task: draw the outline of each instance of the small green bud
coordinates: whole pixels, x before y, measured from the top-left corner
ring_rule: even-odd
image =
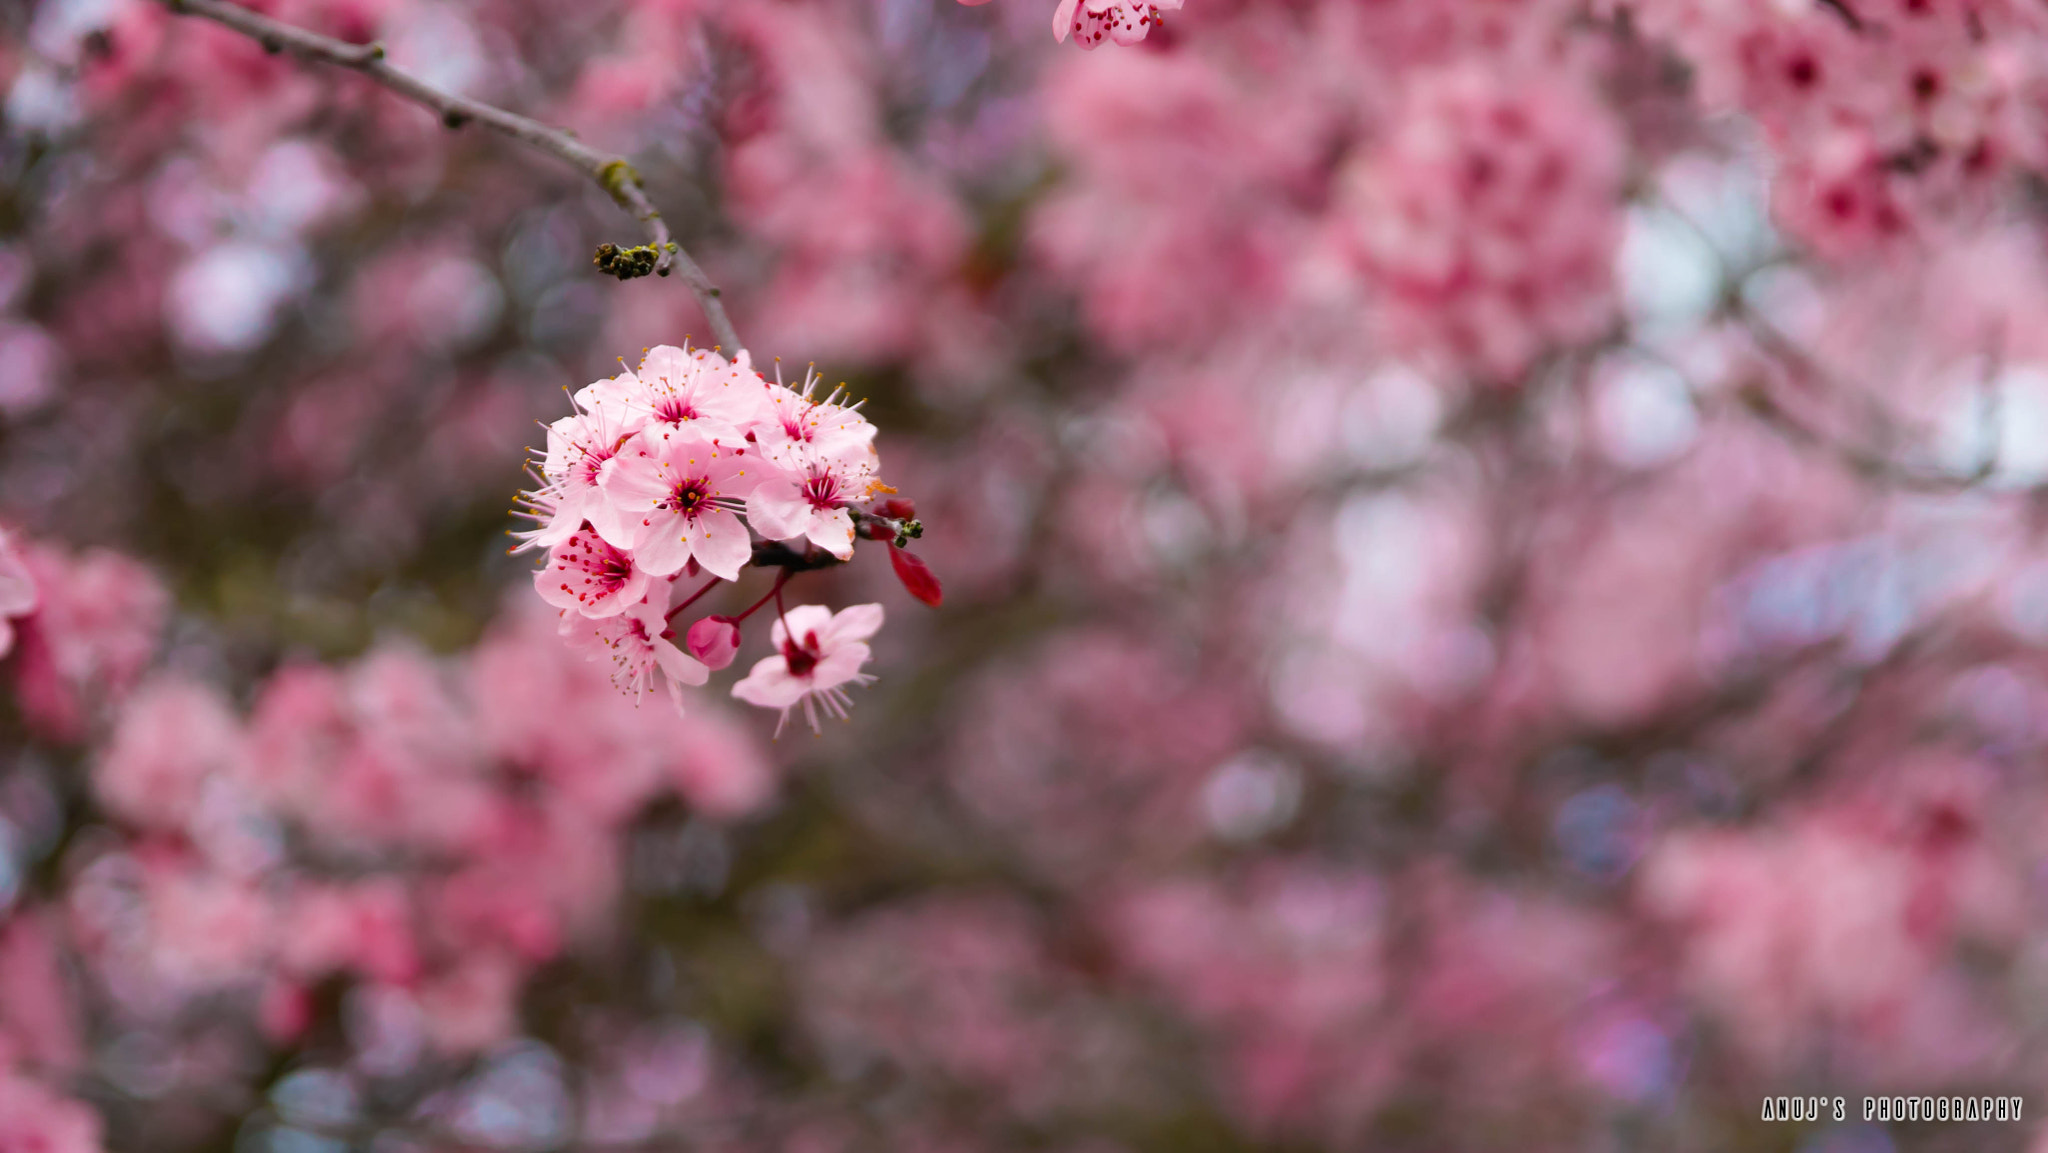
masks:
[[[655,272],[659,259],[657,251],[651,244],[624,248],[606,242],[596,249],[593,262],[602,272],[622,280],[627,280],[645,276]]]

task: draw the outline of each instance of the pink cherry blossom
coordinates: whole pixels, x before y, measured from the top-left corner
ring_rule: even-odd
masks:
[[[125,704],[110,744],[94,773],[94,784],[110,810],[139,827],[180,830],[189,827],[199,812],[202,790],[210,777],[239,778],[245,754],[241,729],[226,700],[208,685],[167,678],[146,683]]]
[[[697,433],[708,438],[736,439],[747,426],[760,418],[766,383],[753,371],[748,353],[742,349],[731,362],[714,350],[663,345],[647,350],[637,370],[588,386],[578,397],[586,406],[611,405],[628,413],[629,426],[634,431],[649,423],[664,424],[676,431]]]
[[[1548,347],[1590,339],[1612,320],[1611,284],[1623,166],[1618,125],[1585,93],[1547,71],[1520,75],[1497,67],[1472,65],[1412,81],[1400,118],[1380,147],[1362,154],[1346,177],[1346,217],[1359,261],[1384,295],[1383,327],[1397,347],[1494,380],[1513,379]]]
[[[543,601],[557,608],[596,618],[614,616],[646,598],[649,576],[635,564],[632,555],[608,543],[586,522],[583,528],[551,548],[546,566],[534,574],[535,587]]]
[[[135,684],[152,654],[170,602],[166,592],[146,566],[105,549],[75,555],[39,542],[25,546],[21,553],[40,597],[34,614],[23,619],[16,673],[18,700],[33,725],[53,735],[70,736],[80,732],[89,708],[115,702]]]
[[[564,611],[560,630],[573,646],[582,650],[590,660],[608,659],[613,664],[612,681],[615,687],[637,701],[653,689],[658,674],[678,711],[683,708],[681,688],[705,684],[709,672],[704,665],[674,645],[664,615],[666,585],[658,587],[655,601],[643,601],[607,618],[592,618]]]
[[[540,484],[520,497],[525,515],[537,522],[534,528],[513,533],[521,542],[515,551],[538,547],[549,548],[565,540],[589,521],[608,539],[623,539],[626,535],[619,508],[604,493],[599,485],[614,458],[633,433],[632,413],[622,404],[608,404],[579,394],[577,414],[554,421],[548,428],[546,453],[538,467]]]
[[[749,531],[736,514],[754,487],[773,471],[758,453],[750,454],[744,443],[727,443],[657,424],[649,426],[627,443],[603,481],[603,493],[620,511],[620,524],[605,535],[615,545],[632,548],[636,563],[658,577],[676,573],[692,560],[714,575],[732,581],[751,556]]]
[[[760,660],[745,679],[733,686],[733,696],[756,706],[781,710],[778,734],[793,708],[801,702],[814,731],[819,730],[818,703],[831,715],[844,717],[851,702],[842,686],[870,683],[874,678],[859,671],[872,655],[866,641],[882,626],[884,613],[880,604],[851,606],[836,613],[821,605],[804,605],[785,613],[775,624],[771,635],[779,654]]]
[[[669,278],[611,283],[589,248],[653,237],[530,139],[459,130],[364,73],[323,67],[209,20],[219,5],[56,0],[31,6],[0,57],[8,123],[35,143],[0,242],[0,525],[0,818],[0,1153],[112,1143],[182,1153],[240,1143],[432,1148],[1114,1153],[1160,1148],[1571,1150],[1755,1133],[1757,1096],[1814,1078],[1916,1096],[2033,1084],[2048,1046],[2048,531],[2048,3],[2017,0],[1010,0],[969,13],[944,0],[249,0],[238,10],[385,47],[383,62],[632,159],[596,182],[660,206],[680,245]],[[844,714],[896,583],[913,599],[858,727],[773,758],[763,713]],[[529,448],[522,570],[477,551],[507,470]],[[662,437],[745,465],[679,509]],[[856,384],[783,384],[768,350]],[[644,697],[721,678],[685,715]],[[775,647],[736,668],[753,619]]]
[[[1092,50],[1106,38],[1121,46],[1133,45],[1144,40],[1152,26],[1159,23],[1161,11],[1179,10],[1183,0],[1061,0],[1052,18],[1055,39],[1064,43],[1070,31],[1081,48]]]
[[[821,400],[814,397],[819,379],[813,370],[800,389],[776,388],[769,390],[770,411],[754,432],[761,452],[778,466],[780,473],[766,478],[751,493],[747,504],[748,520],[757,533],[776,541],[802,537],[844,559],[851,555],[854,541],[849,505],[869,499],[878,488],[879,459],[872,445],[877,429],[858,412],[860,405],[841,405],[839,389]]]
[[[822,379],[812,368],[800,387],[771,386],[762,392],[768,403],[754,430],[756,438],[771,458],[800,445],[834,456],[872,445],[878,429],[860,413],[861,403],[843,404],[844,385],[820,399],[815,395]]]
[[[774,541],[803,537],[845,560],[853,554],[854,529],[849,506],[869,498],[875,490],[878,459],[871,446],[843,441],[836,451],[813,442],[791,441],[771,453],[779,469],[753,489],[746,504],[749,523],[763,536]]]
[[[2043,162],[2038,124],[2044,76],[2039,54],[2016,48],[2042,35],[2042,14],[2028,6],[2003,2],[1939,4],[1910,0],[1850,4],[1642,0],[1630,6],[1648,36],[1671,44],[1698,73],[1700,98],[1710,110],[1741,109],[1758,123],[1786,170],[1771,192],[1780,224],[1833,260],[1898,250],[1899,242],[1982,217],[2011,173]]]

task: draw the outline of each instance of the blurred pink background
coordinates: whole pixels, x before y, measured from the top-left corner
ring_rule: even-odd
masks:
[[[2021,1123],[1865,1124],[1866,1095],[2026,1096],[2048,1065],[2048,9],[2024,0],[1194,0],[1176,9],[1085,0],[1058,13],[1114,38],[1054,37],[1055,0],[269,0],[249,7],[348,42],[382,41],[393,64],[628,156],[678,237],[718,283],[755,364],[844,383],[877,427],[882,476],[915,505],[944,605],[918,604],[874,548],[789,586],[803,603],[887,609],[850,718],[817,736],[730,697],[736,673],[775,652],[762,628],[686,707],[629,699],[569,646],[504,538],[528,453],[581,387],[710,328],[676,279],[609,280],[590,265],[595,245],[643,238],[591,180],[474,124],[456,131],[359,76],[299,59],[152,0],[13,0],[0,19],[0,1153],[690,1149],[757,1153],[2040,1149],[2033,1097]],[[1844,1096],[1845,1120],[1760,1121],[1776,1094]],[[765,583],[706,602],[736,614]]]

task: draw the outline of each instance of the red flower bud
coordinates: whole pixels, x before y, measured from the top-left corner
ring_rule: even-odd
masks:
[[[741,643],[741,631],[737,622],[728,617],[708,616],[692,624],[686,634],[686,646],[690,654],[712,671],[720,670],[730,665]]]
[[[932,607],[938,607],[942,604],[943,592],[941,582],[921,559],[891,544],[889,551],[895,573],[906,589],[913,597]]]

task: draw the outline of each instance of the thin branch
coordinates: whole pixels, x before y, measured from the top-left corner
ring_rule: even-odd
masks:
[[[1864,23],[1854,9],[1844,0],[1818,0],[1821,6],[1831,11],[1843,21],[1851,31],[1860,34],[1864,29]]]
[[[1797,414],[1772,395],[1768,387],[1759,380],[1740,389],[1738,399],[1753,417],[1796,443],[1832,454],[1841,465],[1860,475],[1895,487],[1920,492],[1949,494],[1977,489],[1991,477],[1991,468],[1982,465],[1968,473],[1910,464],[1831,435]]]
[[[702,269],[672,237],[664,220],[647,198],[639,175],[625,158],[592,149],[567,132],[489,105],[444,91],[387,62],[382,43],[351,44],[272,19],[225,0],[161,0],[172,12],[203,17],[254,39],[269,52],[288,51],[304,59],[328,63],[360,73],[394,93],[435,113],[450,130],[475,121],[570,165],[592,178],[624,209],[647,227],[651,240],[648,244],[623,248],[609,244],[599,247],[595,263],[621,280],[652,273],[663,276],[678,270],[708,319],[714,339],[728,351],[743,347],[724,309],[719,291]]]
[[[786,542],[760,541],[753,545],[751,563],[758,568],[779,568],[790,574],[834,567],[846,561],[807,541],[798,547]],[[923,535],[923,525],[914,519],[895,519],[857,508],[849,508],[856,539],[887,540],[900,547]]]
[[[1904,461],[1880,447],[1868,447],[1828,433],[1818,422],[1803,419],[1773,395],[1761,379],[1740,390],[1739,398],[1753,415],[1794,440],[1833,453],[1841,463],[1860,474],[1900,488],[1937,493],[1978,490],[1995,476],[1999,463],[1996,448],[1998,411],[1990,399],[1979,419],[1995,423],[1989,428],[1980,427],[1980,435],[1988,434],[1989,447],[1980,452],[1975,467],[1967,471]],[[1802,378],[1823,396],[1864,399],[1864,417],[1876,433],[1880,445],[1892,445],[1909,439],[1884,407],[1837,379],[1802,346],[1739,301],[1729,311],[1762,350],[1795,377]],[[1995,378],[2002,351],[1994,347],[1981,387],[1995,397]],[[2043,486],[2033,484],[2022,491],[2039,494]]]

